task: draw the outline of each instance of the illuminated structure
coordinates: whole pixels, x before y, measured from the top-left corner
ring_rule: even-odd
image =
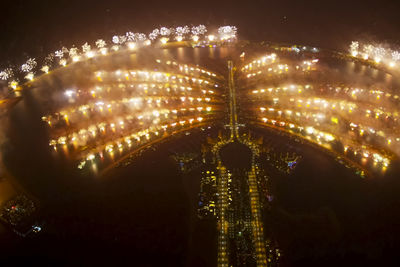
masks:
[[[355,168],[368,169],[375,173],[383,173],[389,165],[391,158],[395,158],[399,151],[399,140],[397,131],[398,115],[397,107],[399,96],[387,89],[378,88],[374,85],[366,88],[356,82],[350,82],[346,81],[348,74],[343,73],[343,77],[338,81],[337,75],[329,72],[328,64],[337,59],[325,52],[300,52],[295,49],[281,52],[281,56],[274,53],[263,56],[242,67],[243,74],[242,93],[247,100],[244,105],[246,109],[244,113],[244,119],[250,123],[277,129],[301,138],[325,148],[337,156],[346,158]],[[310,59],[304,60],[305,55]],[[319,56],[324,57],[320,62]],[[355,76],[361,76],[358,72]]]
[[[133,154],[177,134],[212,125],[219,127],[228,124],[230,136],[215,144],[213,151],[218,169],[217,187],[218,197],[215,206],[218,219],[218,266],[229,266],[228,243],[229,222],[227,216],[229,171],[219,158],[219,149],[231,142],[239,142],[250,148],[253,156],[251,169],[248,173],[252,233],[257,266],[265,266],[267,262],[257,180],[257,163],[258,147],[251,140],[243,138],[240,126],[263,128],[282,133],[322,150],[357,170],[363,176],[383,175],[400,153],[399,118],[399,96],[396,92],[396,76],[400,59],[400,52],[369,46],[360,49],[358,43],[351,43],[350,54],[328,51],[311,47],[238,43],[235,26],[223,26],[214,31],[200,25],[193,27],[184,26],[173,28],[162,27],[147,34],[129,32],[120,36],[113,36],[111,42],[97,40],[93,46],[86,43],[81,47],[63,48],[47,56],[40,62],[32,57],[17,69],[6,68],[0,72],[0,78],[10,89],[6,99],[32,94],[44,111],[40,118],[49,138],[47,147],[55,157],[65,157],[84,172],[105,174]],[[192,54],[207,52],[206,58],[214,58],[213,62],[204,65],[198,64],[200,55],[189,64],[179,49],[188,49]],[[226,74],[227,58],[231,60]],[[216,65],[217,60],[221,62],[222,67]]]
[[[111,45],[107,48],[105,40],[97,40],[94,47],[86,43],[79,49],[75,47],[68,49],[64,48],[49,55],[43,61],[43,66],[39,68],[36,59],[30,58],[20,67],[19,72],[27,82],[20,86],[17,78],[13,77],[14,71],[8,68],[0,72],[0,79],[6,81],[16,96],[21,95],[21,91],[32,87],[48,86],[49,79],[61,72],[76,76],[78,72],[84,73],[86,80],[80,83],[76,83],[63,89],[47,92],[55,101],[47,107],[48,112],[42,116],[42,121],[48,124],[50,137],[49,144],[54,150],[65,154],[71,159],[79,160],[78,169],[90,168],[96,172],[107,170],[107,165],[116,166],[115,161],[121,160],[132,152],[160,141],[173,134],[209,124],[222,119],[223,97],[222,76],[195,65],[179,63],[173,60],[161,60],[157,58],[132,59],[140,52],[166,48],[208,46],[213,47],[231,43],[236,39],[236,28],[232,26],[221,27],[206,35],[208,29],[203,25],[191,27],[186,26],[174,28],[162,27],[153,31],[149,35],[129,32],[121,36],[113,36]],[[111,66],[118,57],[129,58],[120,66]],[[43,76],[35,77],[37,68],[42,72]]]

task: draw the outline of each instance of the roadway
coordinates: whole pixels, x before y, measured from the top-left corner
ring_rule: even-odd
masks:
[[[226,217],[226,212],[228,205],[228,177],[226,167],[222,165],[219,153],[222,147],[231,142],[238,141],[251,149],[252,153],[252,164],[251,169],[248,173],[248,178],[250,202],[250,207],[252,216],[251,223],[253,238],[253,243],[255,250],[255,254],[257,266],[267,266],[267,261],[264,237],[264,231],[262,220],[261,210],[257,183],[255,159],[259,152],[258,146],[249,140],[241,140],[238,130],[237,116],[236,95],[234,81],[234,66],[232,61],[228,61],[228,65],[229,75],[228,79],[229,99],[229,126],[231,130],[230,139],[220,141],[214,146],[213,151],[217,159],[218,164],[219,176],[217,188],[218,194],[217,206],[218,210],[218,266],[229,266],[228,236],[229,223]]]

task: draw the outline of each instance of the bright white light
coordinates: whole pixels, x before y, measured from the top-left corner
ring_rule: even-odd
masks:
[[[11,68],[6,68],[6,69],[0,72],[0,80],[6,80],[10,78],[13,74],[13,72]]]
[[[307,126],[306,131],[308,134],[313,134],[314,132],[314,128],[312,127],[308,127]]]
[[[128,48],[132,50],[136,48],[136,44],[133,42],[128,42]]]
[[[148,35],[150,40],[154,40],[158,37],[159,33],[159,30],[157,29],[155,29]]]
[[[163,36],[167,36],[171,34],[171,30],[165,27],[161,27],[160,30],[160,34]]]
[[[325,138],[327,141],[331,141],[335,140],[334,136],[330,134],[325,134]]]
[[[28,73],[25,77],[27,79],[31,81],[34,79],[34,74],[32,72]]]
[[[82,44],[82,49],[83,53],[86,53],[90,51],[91,50],[91,46],[87,43],[86,42],[83,46]]]
[[[77,55],[78,55],[78,49],[76,47],[72,47],[71,49],[70,47],[69,53],[69,57],[73,57]]]
[[[106,55],[107,53],[107,48],[102,48],[101,47],[100,52],[102,55]]]
[[[169,39],[165,37],[164,38],[160,38],[162,39],[160,40],[162,44],[166,44],[167,43]]]
[[[11,85],[9,86],[15,90],[16,88],[17,90],[18,84],[18,82],[14,80],[12,81],[11,81],[9,85]]]
[[[96,42],[96,46],[100,49],[100,48],[104,48],[106,46],[106,42],[104,40],[100,39],[99,38]]]
[[[59,64],[63,66],[66,66],[67,62],[66,59],[60,59]]]
[[[112,41],[114,44],[118,44],[119,42],[119,37],[118,36],[114,36],[112,37]]]
[[[41,68],[41,69],[44,73],[48,73],[49,71],[49,66],[46,65]]]
[[[64,94],[68,97],[71,97],[74,93],[75,95],[75,91],[71,89],[67,90],[66,90]]]
[[[86,54],[87,57],[89,58],[93,58],[95,55],[96,54],[92,51],[88,51]]]
[[[236,38],[237,28],[234,26],[223,26],[218,29],[218,33],[219,33],[221,39],[225,39]]]
[[[206,27],[203,25],[200,25],[192,27],[192,34],[197,35],[202,35],[206,33],[207,31]]]
[[[35,59],[33,58],[31,58],[27,60],[26,63],[25,63],[21,66],[21,70],[24,72],[29,72],[34,68],[35,68],[37,64]]]

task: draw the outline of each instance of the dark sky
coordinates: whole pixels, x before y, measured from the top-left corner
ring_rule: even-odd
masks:
[[[124,0],[120,1],[64,0],[51,1],[3,0],[1,5],[0,16],[1,33],[0,52],[1,67],[5,66],[10,58],[18,63],[27,57],[25,53],[31,55],[46,54],[64,45],[69,47],[73,44],[81,45],[86,41],[93,41],[99,38],[106,38],[129,30],[147,32],[160,25],[175,26],[186,24],[197,24],[216,25],[229,24],[238,26],[240,37],[244,39],[276,41],[314,45],[330,48],[345,49],[350,40],[357,38],[379,40],[396,44],[400,30],[399,1],[328,1],[324,0],[312,1],[258,1],[160,1],[148,0],[142,1]]]

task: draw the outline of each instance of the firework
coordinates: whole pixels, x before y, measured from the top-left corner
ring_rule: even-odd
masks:
[[[119,44],[120,43],[119,36],[113,36],[112,38],[112,42],[115,44]]]
[[[48,73],[49,71],[49,66],[45,65],[43,67],[42,65],[41,71],[45,72],[43,73]]]
[[[134,42],[136,40],[135,37],[135,33],[131,32],[126,32],[126,35],[125,33],[128,42]]]
[[[393,69],[398,61],[400,61],[400,52],[396,50],[385,48],[381,45],[377,46],[370,44],[364,44],[360,50],[359,42],[353,41],[350,46],[349,53],[354,57],[360,57],[364,59],[364,60],[373,59],[376,64],[382,64],[387,66]]]
[[[386,54],[386,50],[384,48],[380,47],[374,47],[373,50],[373,54],[375,61],[379,63],[384,57],[385,59]]]
[[[21,67],[21,71],[24,72],[30,72],[36,67],[37,63],[35,59],[33,58],[29,58]]]
[[[7,80],[13,76],[13,70],[11,68],[8,68],[4,69],[4,70],[0,72],[0,80]]]
[[[98,39],[95,43],[97,48],[100,49],[105,47],[106,46],[106,42],[102,39]]]
[[[69,51],[69,56],[72,58],[78,55],[78,48],[72,47]]]
[[[51,53],[49,54],[45,57],[43,61],[45,65],[49,65],[48,66],[52,65],[52,64],[54,60],[54,55],[55,54]]]
[[[221,39],[227,39],[236,38],[237,32],[237,28],[234,26],[223,26],[218,29],[219,36],[220,34]]]
[[[350,46],[350,52],[353,56],[357,56],[359,52],[358,53],[359,46],[359,42],[355,41],[352,41],[351,45]]]
[[[151,40],[155,40],[158,36],[160,34],[159,29],[154,29],[149,35],[149,39]]]
[[[169,36],[171,34],[171,30],[170,29],[165,27],[161,27],[159,31],[160,35],[163,36]]]
[[[64,54],[65,53],[61,50],[56,50],[58,51],[55,51],[54,55],[56,56],[54,57],[63,58]]]
[[[147,40],[147,38],[146,34],[142,33],[136,33],[135,36],[136,40],[140,42],[143,42]]]
[[[391,53],[392,59],[392,60],[396,62],[396,61],[400,61],[400,52],[398,51],[394,51]]]
[[[91,51],[91,47],[87,42],[83,45],[82,46],[82,52],[85,53],[89,53],[87,52]]]
[[[200,25],[192,27],[192,31],[191,29],[192,34],[196,36],[200,35],[204,35],[207,31],[207,28],[203,25]]]
[[[127,36],[125,35],[120,35],[119,38],[119,44],[124,44],[127,40]]]

